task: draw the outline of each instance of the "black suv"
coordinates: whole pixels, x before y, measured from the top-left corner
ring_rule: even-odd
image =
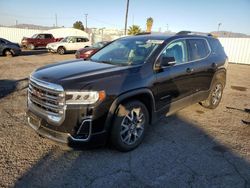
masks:
[[[138,146],[142,141],[148,126],[162,114],[169,115],[182,108],[192,104],[200,102],[205,107],[215,109],[220,102],[226,81],[227,57],[219,41],[211,35],[197,35],[186,32],[182,32],[173,36],[157,35],[141,35],[122,38],[114,41],[103,48],[86,61],[80,60],[73,60],[50,65],[40,68],[31,74],[28,91],[28,124],[41,135],[60,142],[67,143],[74,146],[74,143],[103,144],[110,140],[115,147],[122,151],[128,151]]]

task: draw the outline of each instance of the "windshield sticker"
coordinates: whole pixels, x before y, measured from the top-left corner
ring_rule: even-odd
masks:
[[[161,44],[165,41],[163,40],[148,40],[147,43],[156,44]]]

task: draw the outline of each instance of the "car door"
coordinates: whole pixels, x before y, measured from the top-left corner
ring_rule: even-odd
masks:
[[[0,55],[2,55],[4,49],[5,43],[4,41],[0,39]]]
[[[193,65],[194,63],[193,74],[193,81],[195,85],[195,90],[194,92],[206,91],[210,88],[210,84],[213,76],[214,70],[215,68],[216,70],[216,65],[213,58],[211,56],[210,58],[211,50],[208,41],[204,38],[189,38],[191,39],[187,39],[188,52],[188,56],[189,60]]]
[[[45,34],[45,45],[49,44],[50,43],[55,42],[53,37],[52,34]]]
[[[158,110],[170,104],[171,103],[191,95],[193,93],[195,85],[194,85],[192,77],[194,66],[192,62],[190,63],[188,62],[187,45],[185,39],[178,39],[169,43],[162,52],[158,58],[169,57],[174,58],[175,61],[168,65],[169,66],[164,66],[160,65],[160,71],[156,72],[157,95],[156,100]],[[160,62],[159,58],[156,62]]]
[[[89,41],[87,38],[82,37],[78,37],[77,40],[77,47],[78,49],[77,50],[81,48],[83,48],[87,46],[89,46],[88,40]]]
[[[39,34],[36,39],[36,45],[34,46],[42,47],[40,46],[45,46],[44,42],[45,40],[45,35],[43,34]]]
[[[69,38],[68,42],[65,47],[66,47],[66,50],[71,51],[72,51],[76,50],[77,46],[76,38],[77,39],[76,37],[70,37],[70,40]]]

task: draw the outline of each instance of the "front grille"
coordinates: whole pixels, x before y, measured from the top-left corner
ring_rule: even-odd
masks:
[[[49,83],[32,78],[30,78],[28,92],[28,97],[29,101],[44,113],[48,115],[61,116],[64,114],[65,99],[64,94],[63,88],[60,86],[55,84]]]

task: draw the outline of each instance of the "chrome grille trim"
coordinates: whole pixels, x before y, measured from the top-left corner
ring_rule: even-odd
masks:
[[[65,98],[64,89],[59,85],[39,80],[31,76],[29,81],[28,94],[28,108],[35,112],[39,114],[49,122],[55,125],[59,125],[64,121],[65,115],[65,111],[66,107],[65,102]]]

